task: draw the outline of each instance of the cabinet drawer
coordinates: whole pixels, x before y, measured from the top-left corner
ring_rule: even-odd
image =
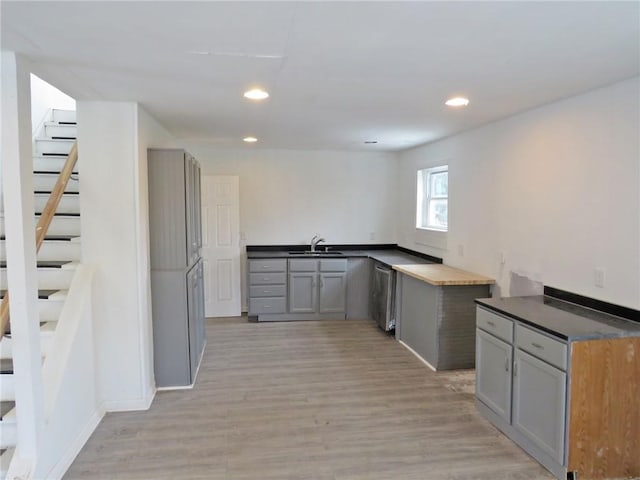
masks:
[[[559,341],[520,325],[516,325],[516,343],[517,347],[540,359],[545,361],[563,370],[567,369],[567,345]]]
[[[476,307],[476,326],[510,343],[513,341],[513,321],[502,316],[493,313],[480,307]]]
[[[319,262],[319,270],[322,272],[347,272],[347,259],[320,259]]]
[[[256,314],[281,313],[286,313],[286,302],[284,297],[266,297],[264,298],[249,298],[249,314],[253,315]]]
[[[249,285],[258,285],[281,284],[285,284],[286,273],[249,273]]]
[[[284,297],[286,293],[285,285],[277,285],[271,286],[267,285],[265,286],[250,286],[249,291],[249,297],[277,297],[281,296]]]
[[[257,259],[255,260],[249,260],[249,272],[286,272],[286,259]]]
[[[314,259],[289,259],[289,272],[313,272],[317,271],[318,260]]]

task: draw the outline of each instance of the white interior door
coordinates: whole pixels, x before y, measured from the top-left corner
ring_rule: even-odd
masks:
[[[240,251],[239,240],[239,176],[202,176],[202,221],[203,239],[202,254],[204,265],[205,317],[241,316]]]

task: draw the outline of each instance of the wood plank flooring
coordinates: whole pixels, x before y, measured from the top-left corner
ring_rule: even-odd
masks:
[[[540,480],[553,478],[546,470],[479,416],[475,409],[470,372],[433,373],[396,341],[381,331],[370,321],[323,321],[319,322],[249,323],[244,319],[209,319],[207,327],[208,344],[196,385],[192,390],[158,393],[149,411],[107,414],[65,476],[66,480],[99,479],[323,480],[420,480],[505,479]]]

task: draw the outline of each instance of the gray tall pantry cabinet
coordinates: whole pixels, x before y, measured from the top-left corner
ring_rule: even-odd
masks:
[[[174,387],[191,385],[195,380],[205,343],[204,311],[203,267],[200,251],[202,245],[200,190],[200,167],[191,154],[179,149],[148,149],[149,210],[151,279],[155,377],[157,387]]]

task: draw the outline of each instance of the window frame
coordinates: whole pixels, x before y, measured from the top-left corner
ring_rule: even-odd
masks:
[[[416,177],[417,182],[416,201],[416,214],[415,221],[416,229],[421,230],[441,232],[448,232],[448,169],[448,165],[439,165],[441,166],[422,168],[418,169]],[[447,219],[445,228],[439,225],[430,224],[428,214],[430,205],[433,200],[446,200],[447,206]],[[431,186],[433,182],[433,175],[447,173],[447,195],[434,195]]]

